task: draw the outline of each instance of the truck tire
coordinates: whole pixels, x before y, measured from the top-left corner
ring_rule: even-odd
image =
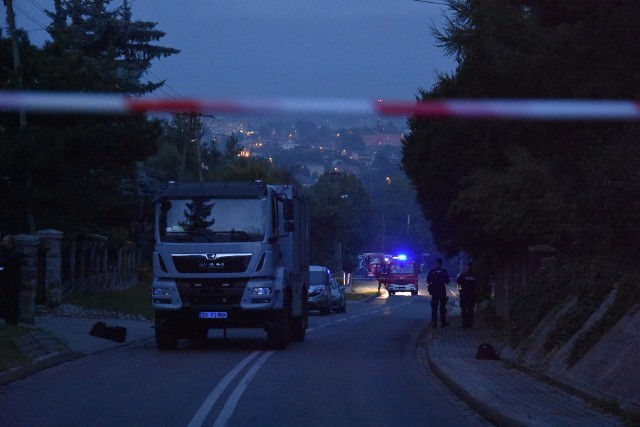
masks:
[[[325,306],[320,310],[322,315],[326,315],[330,314],[332,310],[331,307],[331,300],[329,297],[329,299],[325,301]]]
[[[267,330],[267,340],[269,348],[281,350],[285,349],[289,343],[290,337],[290,327],[291,319],[290,308],[289,306],[282,310],[279,310],[274,314],[273,319]]]
[[[308,317],[307,298],[306,291],[303,295],[303,303],[302,312],[300,316],[296,316],[292,317],[291,326],[291,337],[293,341],[302,341],[305,339],[306,331],[308,324]]]
[[[346,313],[346,298],[344,302],[343,300],[343,303],[339,310],[339,312],[344,313]]]
[[[167,317],[156,313],[155,324],[155,335],[156,345],[159,350],[173,350],[177,349],[178,343],[178,338],[175,326]]]

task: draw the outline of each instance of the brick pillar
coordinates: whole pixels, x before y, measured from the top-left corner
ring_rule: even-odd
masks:
[[[16,241],[16,248],[22,255],[21,264],[22,282],[20,296],[20,310],[19,319],[21,322],[33,324],[34,320],[35,301],[37,281],[38,257],[39,239],[35,236],[25,234],[15,235]]]
[[[59,305],[63,299],[62,290],[62,266],[61,247],[63,235],[61,231],[50,229],[46,229],[35,232],[46,251],[45,260],[46,269],[44,273],[46,300],[46,305],[52,307]]]

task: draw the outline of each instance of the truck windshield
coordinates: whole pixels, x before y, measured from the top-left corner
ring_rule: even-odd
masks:
[[[391,269],[390,270],[391,274],[409,274],[414,273],[414,264],[412,263],[403,264],[399,263],[395,263],[391,265]]]
[[[193,198],[163,198],[160,202],[160,212],[158,228],[162,242],[224,242],[263,241],[266,227],[266,198],[229,199],[219,198],[195,197]]]

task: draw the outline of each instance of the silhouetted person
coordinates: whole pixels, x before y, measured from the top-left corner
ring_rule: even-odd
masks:
[[[477,289],[477,279],[472,270],[471,262],[465,265],[463,272],[460,275],[457,280],[460,299],[462,326],[463,329],[473,328],[474,320],[474,312]]]
[[[435,267],[429,271],[427,277],[428,291],[432,298],[431,301],[431,313],[432,327],[437,328],[438,312],[439,308],[439,316],[441,323],[441,327],[445,327],[449,325],[449,323],[446,319],[446,304],[447,300],[446,291],[446,286],[450,281],[447,270],[442,267],[442,259],[437,257]]]

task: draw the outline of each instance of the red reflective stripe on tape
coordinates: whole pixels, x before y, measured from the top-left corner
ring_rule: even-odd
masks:
[[[405,116],[414,116],[437,117],[446,117],[454,115],[453,111],[444,103],[435,101],[427,101],[410,103],[406,102],[392,102],[378,101],[377,105],[377,109],[382,115]]]

